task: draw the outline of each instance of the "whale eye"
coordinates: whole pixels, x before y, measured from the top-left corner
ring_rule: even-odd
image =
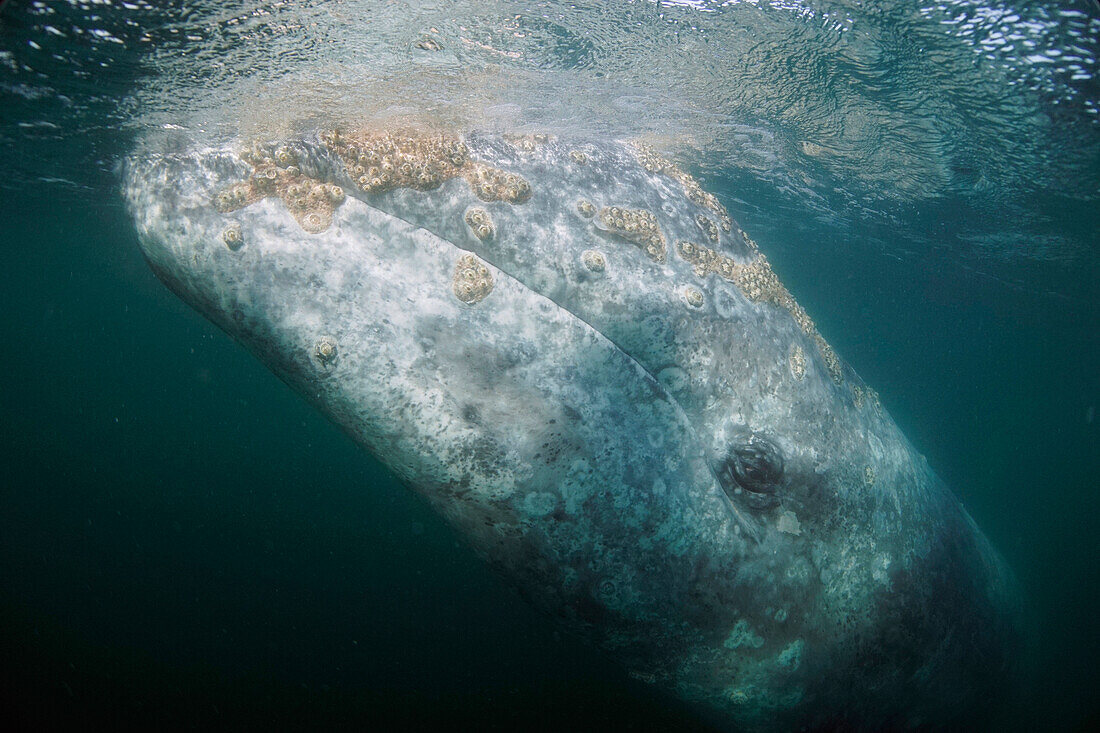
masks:
[[[776,493],[782,479],[784,466],[781,452],[773,442],[757,434],[751,434],[744,440],[731,445],[717,472],[717,477],[724,490],[731,495],[742,493],[755,507],[762,508],[773,505]]]

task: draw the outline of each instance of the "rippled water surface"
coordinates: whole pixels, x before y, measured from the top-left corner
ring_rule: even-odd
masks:
[[[0,483],[0,654],[17,701],[7,713],[35,722],[70,714],[109,723],[118,710],[153,719],[361,722],[375,715],[490,726],[632,724],[639,729],[703,725],[570,638],[563,638],[494,580],[426,508],[227,339],[167,293],[145,269],[118,193],[117,166],[138,145],[285,134],[321,125],[355,126],[367,120],[412,120],[450,126],[644,139],[698,175],[756,240],[828,339],[869,383],[1016,569],[1028,594],[1031,644],[1026,702],[1009,717],[1024,726],[1074,727],[1094,718],[1098,633],[1094,618],[1100,370],[1100,8],[1096,2],[422,2],[9,1],[0,5],[2,328],[7,357],[0,402],[4,481]]]

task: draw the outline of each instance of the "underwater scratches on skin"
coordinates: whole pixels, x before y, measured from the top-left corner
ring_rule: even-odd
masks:
[[[1012,656],[1014,592],[1011,577],[968,516],[884,411],[876,393],[844,364],[721,203],[679,165],[642,145],[611,140],[371,129],[357,132],[325,130],[298,139],[138,153],[127,166],[126,193],[152,269],[177,293],[238,340],[428,499],[525,597],[607,651],[635,676],[698,706],[719,724],[748,729],[841,725],[858,727],[940,725],[995,698]]]

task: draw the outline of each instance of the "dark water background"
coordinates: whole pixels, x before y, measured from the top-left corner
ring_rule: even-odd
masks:
[[[129,90],[145,68],[112,52],[97,73],[97,44],[61,43],[44,63],[25,44],[49,40],[13,1],[0,8],[0,132],[7,160],[0,172],[0,335],[4,355],[0,397],[0,719],[27,723],[302,726],[424,722],[443,727],[705,729],[684,707],[657,694],[542,619],[495,579],[428,508],[255,361],[161,286],[143,263],[113,172],[137,133],[117,121],[136,111]],[[1095,413],[1100,397],[1100,188],[1092,181],[1063,181],[980,200],[949,188],[939,195],[879,204],[881,216],[859,214],[852,183],[834,173],[821,174],[814,201],[783,191],[756,170],[698,159],[688,162],[754,237],[834,347],[872,386],[911,440],[925,453],[1019,575],[1028,601],[1028,680],[1016,720],[1020,728],[1081,729],[1098,722],[1100,425]],[[1096,166],[1097,125],[1079,107],[1065,142]],[[1012,229],[1020,219],[1020,240],[995,250],[975,246],[984,231]],[[1037,251],[1051,241],[1070,243],[1056,252]]]

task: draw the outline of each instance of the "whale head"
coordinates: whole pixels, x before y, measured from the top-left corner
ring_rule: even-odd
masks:
[[[635,676],[699,706],[722,723],[753,729],[838,725],[877,727],[944,724],[989,702],[1012,664],[1016,601],[1012,579],[974,523],[888,416],[875,393],[837,355],[721,203],[678,165],[642,145],[610,140],[366,128],[356,132],[327,130],[282,141],[205,145],[136,154],[126,165],[124,188],[148,263],[172,290],[235,338],[427,500],[528,600],[614,656]]]

